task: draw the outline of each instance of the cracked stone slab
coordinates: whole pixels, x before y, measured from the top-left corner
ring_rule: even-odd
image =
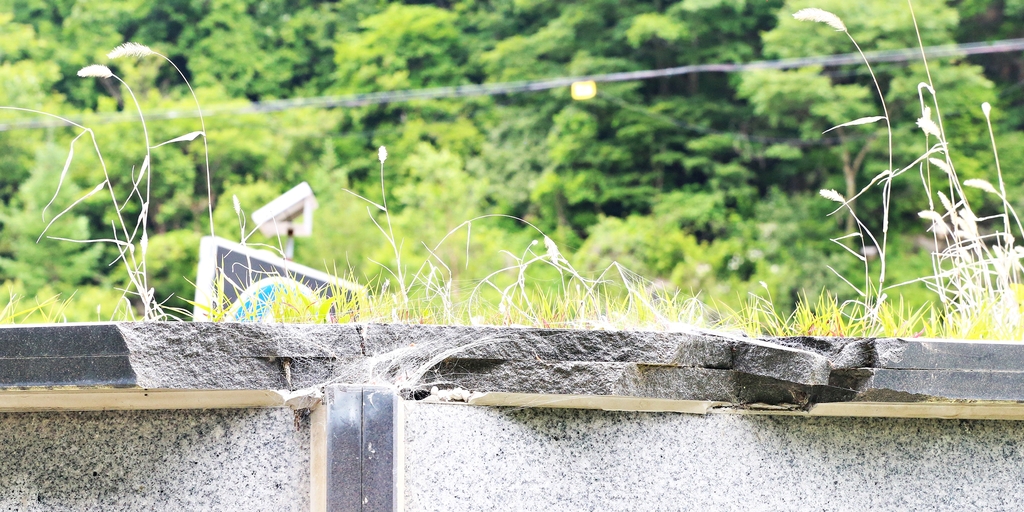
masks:
[[[805,409],[820,401],[850,400],[856,392],[823,385],[810,386],[730,370],[628,363],[555,362],[460,359],[446,361],[425,379],[425,384],[461,388],[477,393],[510,393],[526,395],[572,395],[623,396],[660,399],[719,402],[756,408],[764,405],[787,409]]]
[[[0,327],[0,389],[19,390],[44,388],[206,390],[283,390],[322,386],[328,383],[391,382],[412,395],[435,383],[484,392],[556,396],[609,396],[723,403],[738,408],[771,407],[806,410],[817,404],[855,403],[1024,403],[1024,344],[890,339],[845,339],[798,337],[759,340],[727,335],[629,331],[581,331],[555,329],[363,324],[325,325],[153,322]]]
[[[815,352],[754,339],[729,338],[702,334],[637,331],[586,331],[551,329],[393,325],[369,324],[364,331],[369,354],[381,355],[414,347],[419,351],[439,353],[462,360],[472,359],[510,361],[529,361],[632,362],[650,364],[671,364],[690,367],[726,369],[807,385],[828,385],[830,363],[826,357]]]
[[[809,386],[766,377],[740,373],[736,373],[736,381],[738,400],[733,404],[737,406],[756,409],[765,406],[770,406],[775,408],[793,410],[804,410],[819,402],[841,396],[854,397],[855,393],[851,391],[834,388],[822,385]]]
[[[834,369],[870,368],[1003,371],[1024,371],[1024,343],[936,340],[927,340],[908,338],[833,338],[810,337],[784,337],[767,339],[772,343],[815,352],[827,357]]]
[[[460,358],[515,360],[536,359],[550,361],[638,362],[656,364],[671,362],[680,343],[696,336],[691,334],[650,331],[613,331],[527,328],[522,327],[407,325],[399,324],[365,324],[367,354],[373,356],[383,355],[393,351],[412,346],[437,352],[451,350]]]
[[[767,338],[762,340],[796,349],[813,352],[827,358],[833,368],[852,368],[875,367],[878,360],[877,348],[879,344],[888,341],[897,341],[891,348],[896,349],[900,342],[896,340],[889,340],[870,338],[847,338],[799,336],[795,337],[789,337]]]
[[[678,345],[672,359],[672,364],[689,367],[713,368],[722,369],[732,369],[734,361],[734,347],[737,341],[729,338],[716,336],[695,336],[681,341]]]
[[[831,366],[829,359],[821,354],[787,345],[746,338],[731,338],[712,336],[701,336],[689,338],[680,343],[672,360],[673,364],[690,367],[729,369],[744,373],[807,385],[828,385]]]
[[[1024,371],[1024,343],[1014,342],[988,342],[886,338],[834,338],[812,337],[783,337],[763,340],[775,344],[816,353],[828,358],[833,369],[879,368],[915,370],[920,369],[945,370],[1005,371]]]
[[[807,385],[827,385],[829,381],[830,363],[826,357],[812,352],[761,341],[752,341],[743,343],[737,343],[734,347],[734,358],[733,369],[739,372],[790,382]]]
[[[427,377],[427,384],[459,387],[475,392],[498,392],[515,393],[637,396],[636,397],[733,402],[738,401],[734,371],[629,363],[514,361],[482,360],[456,360],[446,362],[438,368],[436,373]]]

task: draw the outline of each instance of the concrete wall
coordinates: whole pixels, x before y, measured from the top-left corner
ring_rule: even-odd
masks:
[[[405,490],[407,511],[691,510],[1015,510],[1024,502],[1024,429],[1021,422],[834,418],[611,412],[563,409],[511,409],[405,402]],[[0,414],[0,510],[297,510],[309,510],[309,427],[295,428],[290,409],[274,409]]]
[[[32,511],[203,510],[247,511],[251,510],[296,511],[309,509],[309,424],[296,431],[290,408],[262,409],[32,413],[9,413],[0,415],[0,510]]]
[[[408,511],[683,510],[1019,510],[1024,507],[1024,426],[1020,422],[935,420],[830,418],[614,412],[561,409],[499,409],[446,404],[406,403],[406,494]]]

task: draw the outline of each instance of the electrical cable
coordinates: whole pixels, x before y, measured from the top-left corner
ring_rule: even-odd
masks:
[[[757,61],[745,63],[721,63],[699,64],[659,69],[561,77],[538,80],[480,84],[355,94],[338,96],[323,96],[262,101],[239,107],[213,107],[204,111],[204,117],[220,115],[261,114],[299,108],[322,108],[355,107],[419,100],[509,94],[541,91],[570,86],[574,82],[589,81],[605,83],[643,80],[710,72],[732,73],[764,69],[792,69],[818,65],[824,67],[857,64],[863,61],[858,53]],[[924,47],[925,56],[934,58],[1024,51],[1024,38],[995,41]],[[904,62],[920,58],[922,49],[918,48],[864,52],[870,62]],[[68,116],[72,121],[92,125],[134,121],[136,116],[128,113],[110,113],[81,116]],[[48,119],[30,119],[0,123],[0,131],[67,126],[63,121]],[[147,119],[172,119],[197,117],[197,112],[189,110],[165,110],[146,113]]]
[[[684,122],[662,113],[654,112],[643,106],[630,103],[616,96],[606,94],[601,97],[607,99],[627,110],[644,115],[682,129],[706,135],[722,135],[742,142],[768,144],[784,144],[795,147],[809,147],[832,146],[841,144],[845,141],[862,140],[867,138],[856,136],[843,138],[833,137],[825,137],[815,140],[779,137],[761,136],[732,131],[724,131]]]

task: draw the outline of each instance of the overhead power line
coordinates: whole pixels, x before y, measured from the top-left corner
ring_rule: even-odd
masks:
[[[354,107],[419,100],[509,94],[540,91],[570,86],[573,82],[590,81],[606,83],[644,80],[708,72],[732,73],[764,69],[792,69],[818,65],[823,67],[859,64],[863,60],[858,53],[758,61],[743,63],[722,63],[700,64],[660,69],[560,77],[538,80],[478,84],[345,95],[296,98],[255,102],[245,106],[212,107],[204,111],[205,116],[266,113],[298,108],[321,108]],[[1024,38],[927,47],[922,50],[927,57],[934,58],[1024,51]],[[906,48],[865,53],[870,62],[904,62],[921,58],[922,48]],[[138,115],[128,112],[69,117],[74,121],[87,125],[136,121]],[[65,122],[47,118],[0,123],[0,131],[19,129],[44,128],[66,126]],[[146,119],[172,119],[198,117],[195,110],[163,110],[147,112]]]

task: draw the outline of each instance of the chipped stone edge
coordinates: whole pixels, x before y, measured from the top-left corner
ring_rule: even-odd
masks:
[[[876,401],[825,402],[808,404],[802,409],[785,405],[743,404],[616,395],[589,395],[504,392],[477,392],[446,390],[447,400],[478,405],[519,407],[581,408],[626,411],[677,412],[696,414],[721,413],[750,414],[781,414],[811,416],[837,416],[990,419],[1024,420],[1024,402],[972,400]],[[200,389],[208,387],[170,389],[166,386],[162,389],[133,386],[121,388],[80,388],[67,386],[54,388],[7,389],[0,391],[0,411],[91,410],[287,407],[295,410],[316,408],[322,400],[322,395],[316,387],[292,391],[261,388],[238,389],[233,386],[219,389]],[[743,345],[777,352],[802,356],[817,364],[827,359],[816,353],[761,340],[743,339]],[[878,339],[881,359],[898,358],[904,347],[898,339]],[[949,340],[913,340],[918,341],[974,344]],[[811,374],[809,381],[820,381],[817,375]],[[123,337],[125,326],[118,326]],[[304,325],[293,327],[302,331]]]

